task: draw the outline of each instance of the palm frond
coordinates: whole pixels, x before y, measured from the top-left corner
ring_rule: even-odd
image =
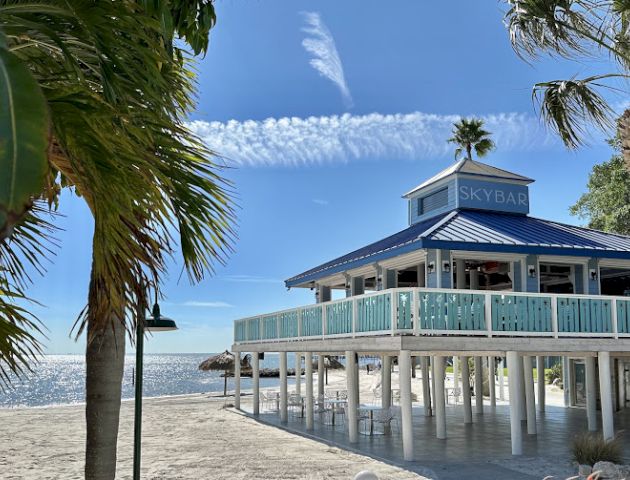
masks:
[[[610,129],[613,125],[613,111],[601,95],[595,89],[607,87],[597,81],[604,77],[600,76],[578,80],[559,80],[537,84],[533,91],[533,101],[538,104],[544,120],[557,133],[568,148],[575,148],[586,143],[588,136],[588,126],[593,125],[605,131]]]
[[[487,138],[483,138],[483,139],[476,143],[474,146],[475,151],[478,157],[483,157],[493,150],[495,149],[495,143],[491,139]]]

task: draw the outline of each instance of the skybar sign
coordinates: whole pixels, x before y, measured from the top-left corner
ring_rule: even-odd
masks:
[[[522,185],[466,179],[460,178],[457,183],[457,193],[458,207],[476,209],[525,214],[529,213],[529,203],[528,186]]]

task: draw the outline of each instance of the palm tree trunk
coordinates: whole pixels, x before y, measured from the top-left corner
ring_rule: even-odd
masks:
[[[619,131],[619,135],[621,140],[621,147],[624,161],[626,169],[630,170],[630,109],[626,109],[620,118],[618,127]]]
[[[88,321],[88,342],[86,350],[86,439],[85,480],[114,480],[116,471],[116,455],[122,384],[124,369],[125,341],[125,327],[119,320],[113,320],[110,325],[96,327]]]
[[[471,144],[467,144],[466,147],[467,156],[469,160],[472,160],[472,146]]]

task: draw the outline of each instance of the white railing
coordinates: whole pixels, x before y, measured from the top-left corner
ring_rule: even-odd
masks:
[[[522,292],[416,288],[395,288],[236,320],[234,328],[235,343],[258,343],[347,337],[409,334],[420,335],[498,336],[561,337],[602,337],[617,338],[630,337],[630,298],[612,296],[549,294]]]

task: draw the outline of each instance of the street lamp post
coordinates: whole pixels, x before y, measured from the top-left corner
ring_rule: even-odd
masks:
[[[136,350],[136,367],[135,390],[134,431],[133,480],[140,480],[141,450],[142,405],[143,361],[144,333],[149,332],[169,331],[177,329],[175,321],[162,316],[157,302],[153,305],[152,316],[144,320],[139,319],[137,327]]]

